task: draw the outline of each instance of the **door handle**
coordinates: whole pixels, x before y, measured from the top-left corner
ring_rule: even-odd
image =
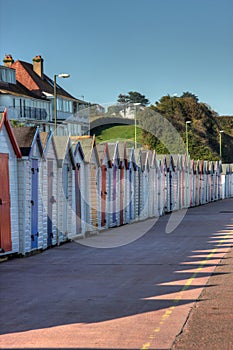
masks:
[[[0,205],[3,205],[9,203],[10,205],[10,201],[5,201],[0,198]]]

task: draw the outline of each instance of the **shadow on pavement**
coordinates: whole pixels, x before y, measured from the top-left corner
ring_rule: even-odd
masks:
[[[224,244],[232,238],[227,238],[220,244],[222,238],[217,236],[224,228],[232,222],[230,217],[219,218],[216,213],[208,214],[215,228],[207,222],[204,215],[204,221],[196,218],[201,209],[205,211],[207,207],[201,208],[193,208],[189,210],[197,215],[187,215],[177,229],[171,234],[164,233],[169,216],[161,218],[151,230],[141,238],[130,244],[118,248],[98,249],[88,247],[73,242],[24,259],[17,259],[2,263],[0,267],[1,279],[1,288],[0,292],[1,304],[1,334],[12,333],[77,323],[95,323],[168,308],[174,305],[174,293],[179,293],[185,285],[185,280],[195,277],[194,282],[186,289],[189,291],[204,287],[203,283],[196,283],[199,278],[208,277],[212,274],[219,274],[210,269],[216,265],[212,261],[218,253],[218,247],[223,255],[230,246]],[[188,298],[179,300],[178,305],[184,305],[197,300]],[[199,258],[199,254],[207,256]],[[226,258],[222,264],[227,264]],[[167,299],[162,299],[166,295]]]

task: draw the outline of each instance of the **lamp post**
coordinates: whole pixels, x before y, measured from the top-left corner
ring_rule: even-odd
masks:
[[[71,76],[68,74],[62,73],[60,74],[54,75],[54,130],[55,128],[54,133],[55,136],[57,133],[57,90],[56,81],[57,77],[60,78],[68,78]]]
[[[134,107],[135,105],[134,121],[134,131],[135,141],[134,139],[135,147],[135,151],[137,148],[137,134],[136,136],[137,128],[137,106],[141,104],[139,103],[133,103]]]
[[[220,146],[219,144],[220,150],[220,160],[222,160],[222,133],[225,131],[221,130],[219,131],[220,141]]]
[[[188,124],[192,123],[190,122],[192,121],[186,121],[186,153],[188,157],[189,152],[189,148],[188,135]]]

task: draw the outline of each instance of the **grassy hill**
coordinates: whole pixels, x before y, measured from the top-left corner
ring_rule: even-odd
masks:
[[[160,141],[170,137],[169,143],[173,140],[171,135],[168,135],[166,128],[161,127],[161,132],[165,137],[159,139],[155,137],[155,133],[150,133],[144,130],[152,130],[154,125],[156,125],[156,113],[160,115],[163,119],[167,119],[172,124],[183,140],[184,145],[186,138],[186,120],[192,121],[188,128],[189,152],[192,159],[197,159],[216,160],[220,159],[219,150],[220,152],[220,130],[223,130],[222,137],[222,160],[226,163],[233,163],[233,116],[219,116],[206,104],[198,102],[198,99],[190,97],[172,97],[168,95],[164,97],[153,106],[148,107],[143,111],[139,113],[137,119],[141,126],[137,130],[137,142],[143,146],[150,149],[155,149],[158,154],[169,153],[165,146],[167,146]],[[112,142],[126,140],[128,148],[134,145],[134,125],[115,125],[110,123],[95,128],[90,132],[96,135],[98,143],[106,142]]]
[[[135,135],[134,132],[135,132],[134,125],[104,125],[99,127],[92,130],[92,134],[95,134],[97,142],[98,143],[108,142],[110,143],[118,141],[127,141],[127,147],[131,147],[134,146]],[[143,147],[143,140],[142,129],[138,128],[137,129],[136,136],[137,140],[137,144],[138,146],[142,145]]]

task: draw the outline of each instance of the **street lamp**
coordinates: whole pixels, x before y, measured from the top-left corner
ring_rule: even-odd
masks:
[[[136,134],[137,128],[137,106],[141,104],[139,103],[133,103],[133,104],[135,107],[134,120],[135,118],[134,122],[135,120],[134,127],[134,131],[135,141],[134,139],[135,143],[134,141],[135,145],[135,151],[137,147],[137,138]]]
[[[54,135],[58,134],[57,133],[57,91],[56,93],[57,88],[56,84],[56,80],[57,76],[59,78],[69,78],[70,76],[70,75],[65,73],[61,73],[61,74],[54,75],[54,126],[55,130]]]
[[[219,131],[220,141],[220,158],[222,161],[222,133],[225,131],[221,130]]]
[[[192,121],[186,121],[186,153],[188,157],[189,151],[188,136],[188,124],[192,123],[190,122]]]

